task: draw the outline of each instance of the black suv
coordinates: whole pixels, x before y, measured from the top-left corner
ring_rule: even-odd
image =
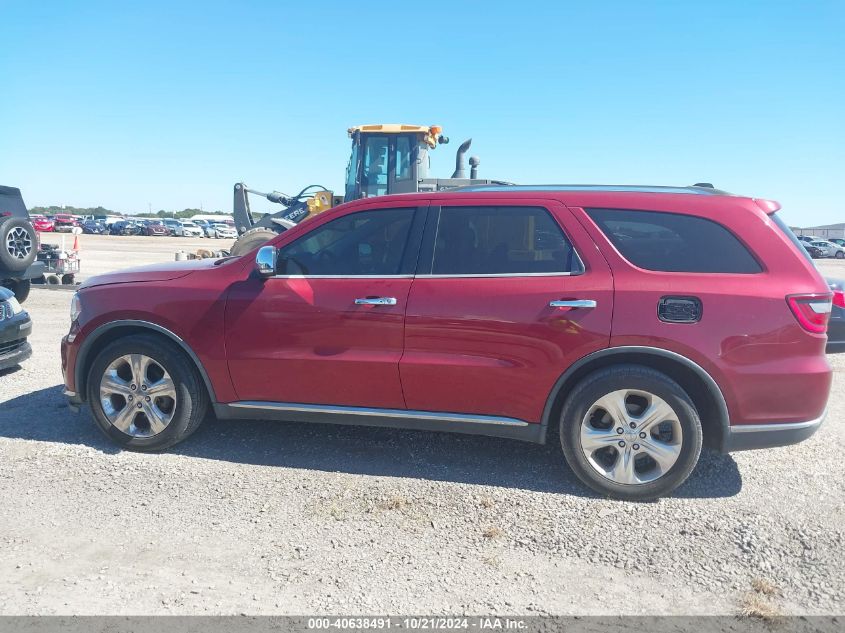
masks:
[[[19,188],[0,186],[0,284],[12,291],[19,302],[23,302],[29,295],[31,279],[42,277],[46,265],[36,260],[38,249],[38,240]]]

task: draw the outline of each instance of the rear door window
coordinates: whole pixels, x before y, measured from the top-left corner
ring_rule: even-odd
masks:
[[[762,271],[760,264],[744,245],[727,228],[711,220],[699,217],[665,212],[593,208],[585,210],[621,254],[634,265],[647,270],[672,272],[755,274]]]
[[[583,272],[583,265],[571,244],[547,209],[539,207],[497,206],[461,206],[441,208],[435,239],[432,273],[448,275],[508,275],[531,274],[566,274]]]

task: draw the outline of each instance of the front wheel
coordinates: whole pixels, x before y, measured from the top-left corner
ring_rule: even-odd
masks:
[[[623,500],[648,500],[667,495],[685,481],[698,461],[703,439],[699,417],[694,405],[684,390],[665,374],[638,365],[620,365],[600,370],[588,376],[576,386],[564,404],[560,422],[560,438],[565,458],[579,479],[598,493]]]
[[[208,397],[196,369],[183,353],[172,344],[155,336],[145,335],[133,335],[112,342],[99,353],[92,365],[87,384],[87,395],[96,423],[103,433],[120,446],[137,451],[150,452],[163,450],[183,440],[196,430],[204,418],[208,405]]]

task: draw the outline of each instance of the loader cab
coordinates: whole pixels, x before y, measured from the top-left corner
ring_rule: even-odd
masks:
[[[346,175],[345,200],[349,200],[386,195],[390,193],[403,193],[416,191],[416,184],[418,177],[419,142],[414,134],[358,134],[353,138],[352,149]]]
[[[428,149],[449,140],[439,135],[440,129],[435,127],[400,125],[373,125],[350,128],[349,133],[352,140],[352,147],[346,174],[345,201],[391,194],[417,192],[419,179],[427,177],[429,164]]]

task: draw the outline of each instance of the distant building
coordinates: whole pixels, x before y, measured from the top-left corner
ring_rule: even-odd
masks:
[[[791,228],[796,235],[808,235],[815,236],[826,239],[835,238],[845,239],[845,223],[838,223],[834,224],[824,225],[813,227],[806,227],[802,228],[796,227]]]
[[[233,221],[233,217],[231,215],[219,214],[198,214],[189,218],[193,221],[198,220],[206,220],[212,222],[220,222]]]

